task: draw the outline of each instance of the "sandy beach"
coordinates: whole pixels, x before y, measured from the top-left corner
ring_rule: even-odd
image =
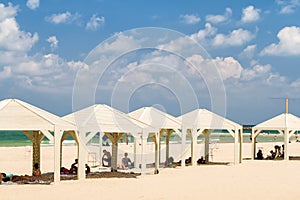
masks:
[[[57,185],[53,184],[49,185],[0,185],[1,191],[1,199],[42,199],[83,199],[93,199],[97,198],[106,199],[198,199],[202,198],[221,199],[298,199],[298,192],[297,187],[300,183],[300,161],[264,160],[243,160],[243,164],[237,165],[231,164],[233,159],[233,144],[218,144],[218,148],[214,150],[214,154],[213,161],[217,162],[230,161],[230,165],[206,165],[161,169],[158,175],[147,174],[136,178],[112,178],[90,179],[82,181],[63,181]],[[31,153],[29,147],[0,147],[1,169],[3,172],[21,174],[30,173],[31,159]],[[42,172],[47,172],[53,169],[53,158],[52,147],[42,147],[42,161],[41,166]],[[68,166],[72,163],[76,152],[76,146],[64,146],[64,159],[63,165]],[[300,143],[290,143],[291,156],[300,155]],[[244,153],[244,159],[250,157],[250,143],[245,143],[243,151]],[[260,143],[258,147],[268,150],[276,143]],[[93,168],[94,171],[99,168]]]

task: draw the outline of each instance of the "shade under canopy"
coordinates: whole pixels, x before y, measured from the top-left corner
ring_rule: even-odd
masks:
[[[257,125],[252,128],[252,159],[254,159],[256,152],[256,137],[264,130],[277,130],[284,135],[284,159],[287,160],[289,159],[289,154],[288,150],[289,138],[298,130],[300,130],[300,118],[292,114],[288,113],[283,113],[261,123]]]
[[[8,99],[0,101],[0,130],[18,130],[22,131],[32,140],[33,146],[33,162],[39,162],[40,158],[40,143],[45,135],[50,141],[54,142],[54,154],[55,158],[54,167],[54,181],[58,182],[60,178],[60,141],[64,130],[65,131],[72,131],[76,132],[76,127],[73,123],[68,122],[53,114],[34,106],[20,100],[14,99]],[[53,136],[50,132],[54,132]]]
[[[187,134],[182,134],[182,138],[183,146],[185,143],[185,138],[188,133],[191,138],[191,146],[192,162],[194,166],[196,164],[195,151],[195,147],[197,144],[197,138],[199,134],[203,133],[205,137],[205,161],[207,162],[209,159],[209,137],[212,131],[216,129],[223,130],[227,130],[234,139],[234,163],[236,164],[242,161],[242,126],[232,121],[214,113],[205,109],[196,109],[177,118],[181,121],[183,129],[182,131]],[[184,162],[184,158],[182,158],[182,162]],[[181,164],[184,165],[184,163]]]

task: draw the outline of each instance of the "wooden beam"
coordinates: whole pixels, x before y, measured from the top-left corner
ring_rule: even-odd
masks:
[[[104,134],[108,137],[108,139],[112,140],[110,141],[113,142],[114,140],[114,138],[112,134],[110,133],[105,132]]]
[[[23,131],[25,130],[21,131],[32,141],[33,137],[31,133],[29,132],[31,131]]]
[[[64,132],[62,138],[61,137],[61,142],[62,142],[68,138],[71,134],[71,133],[67,131],[68,132]]]

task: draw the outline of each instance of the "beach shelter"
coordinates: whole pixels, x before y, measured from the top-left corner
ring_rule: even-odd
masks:
[[[64,131],[76,137],[76,127],[71,123],[64,120],[57,116],[39,108],[17,99],[8,99],[0,101],[0,130],[11,131],[22,131],[32,142],[33,148],[33,152],[32,163],[40,163],[40,144],[43,138],[46,137],[51,141],[49,142],[54,142],[54,155],[55,159],[54,164],[54,181],[57,182],[60,180],[60,167],[61,157],[60,153],[61,147],[61,139],[63,135]]]
[[[152,140],[155,144],[155,163],[157,163],[157,167],[155,165],[156,171],[159,167],[160,158],[159,160],[160,151],[159,147],[160,145],[160,139],[163,133],[166,133],[166,159],[170,158],[169,157],[169,141],[171,134],[181,128],[181,123],[179,120],[172,116],[153,107],[143,107],[141,108],[136,110],[129,113],[129,117],[130,116],[147,124],[149,124],[159,130],[159,133],[151,135]]]
[[[127,133],[131,134],[136,138],[142,138],[142,151],[145,151],[148,133],[154,133],[158,131],[156,129],[140,121],[133,118],[122,112],[107,105],[103,104],[96,104],[73,113],[63,117],[66,120],[76,124],[78,128],[79,132],[79,136],[85,145],[99,132],[101,140],[103,133],[111,140],[112,144],[112,157],[111,170],[116,172],[117,168],[118,142],[123,135]],[[136,143],[135,141],[134,154],[134,162],[137,167],[136,158]],[[144,172],[146,166],[144,161],[142,161],[142,172]],[[79,165],[84,165],[84,163],[79,163]],[[144,155],[144,152],[141,153]]]
[[[289,154],[288,150],[289,138],[298,130],[300,130],[300,118],[296,117],[296,116],[289,113],[283,113],[257,125],[252,128],[252,157],[251,157],[253,160],[256,154],[256,139],[257,137],[262,131],[267,130],[276,130],[283,134],[284,136],[284,159],[287,160],[289,159]]]
[[[212,131],[216,129],[219,130],[227,130],[234,139],[234,163],[237,164],[242,162],[242,126],[234,122],[212,112],[205,109],[197,109],[178,117],[182,124],[182,145],[185,145],[186,141],[186,134],[190,135],[191,141],[191,150],[192,164],[196,166],[195,148],[197,144],[197,137],[202,133],[205,137],[205,161],[208,162],[209,160],[209,138]],[[185,166],[184,158],[182,158],[182,166]]]

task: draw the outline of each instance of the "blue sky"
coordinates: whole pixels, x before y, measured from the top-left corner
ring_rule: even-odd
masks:
[[[0,98],[18,98],[43,108],[61,116],[68,114],[72,111],[72,95],[77,72],[90,52],[100,43],[109,38],[130,29],[146,27],[160,27],[177,31],[198,42],[210,54],[210,61],[215,63],[221,75],[226,95],[226,116],[233,120],[243,124],[255,124],[278,114],[284,112],[284,99],[273,99],[290,97],[290,112],[300,116],[300,70],[299,66],[300,58],[300,0],[238,1],[213,0],[205,3],[197,0],[151,1],[92,0],[88,1],[55,0],[51,1],[36,0],[22,1],[0,1]],[[180,115],[179,103],[175,95],[168,88],[144,87],[132,94],[129,103],[130,110],[143,106],[159,104],[169,113],[175,115]],[[139,56],[135,57],[131,53],[116,61],[112,71],[120,75],[126,69],[138,68],[139,64],[152,61],[158,56],[149,58],[150,53],[140,51]],[[189,77],[199,101],[199,107],[211,108],[212,104],[207,86],[199,84],[205,80],[197,81]],[[101,86],[97,89],[95,100],[99,103],[111,104],[112,86],[108,84]],[[164,63],[169,63],[175,61],[166,59],[166,55],[160,55]],[[148,79],[145,70],[138,78]],[[199,62],[200,57],[195,55],[192,60]],[[131,77],[130,81],[134,83],[138,77]],[[118,83],[109,79],[107,83]],[[165,79],[172,79],[168,75]],[[118,36],[116,40],[122,38]]]

